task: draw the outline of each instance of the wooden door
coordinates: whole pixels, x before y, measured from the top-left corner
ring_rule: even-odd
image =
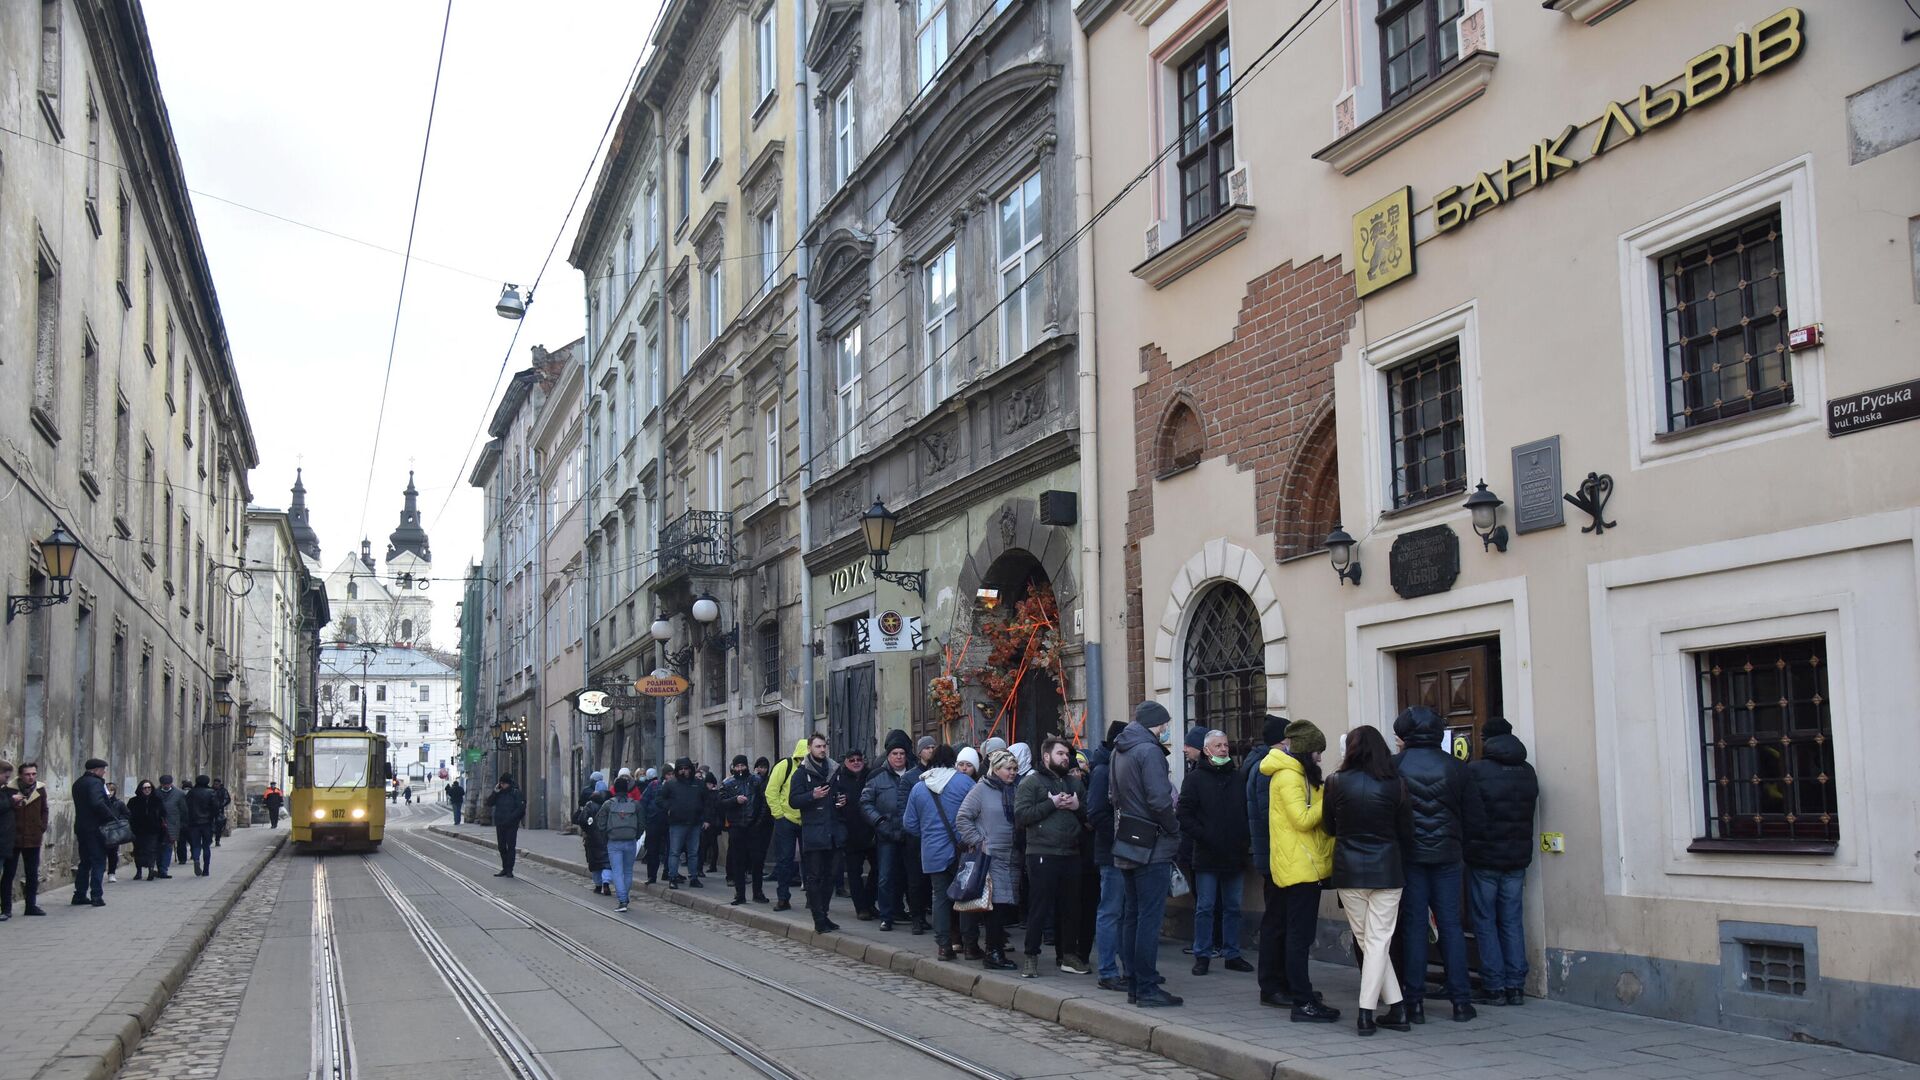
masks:
[[[1442,747],[1465,761],[1480,757],[1482,727],[1487,719],[1499,714],[1500,680],[1497,642],[1477,642],[1417,653],[1405,653],[1397,655],[1398,708],[1403,709],[1420,704],[1436,710],[1445,721],[1447,734]]]

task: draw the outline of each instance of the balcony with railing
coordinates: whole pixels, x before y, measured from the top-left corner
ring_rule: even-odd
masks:
[[[664,581],[690,574],[730,570],[734,559],[732,513],[720,511],[688,511],[665,525],[660,536],[660,579]]]

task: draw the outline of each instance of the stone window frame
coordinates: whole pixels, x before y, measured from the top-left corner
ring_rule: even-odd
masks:
[[[1411,523],[1440,518],[1462,510],[1462,500],[1445,495],[1398,508],[1393,505],[1392,465],[1388,383],[1391,369],[1426,354],[1450,341],[1457,341],[1461,370],[1461,407],[1465,444],[1464,473],[1472,479],[1487,475],[1489,462],[1486,440],[1480,341],[1477,326],[1477,300],[1470,300],[1362,347],[1363,377],[1360,398],[1363,438],[1364,511],[1342,508],[1347,516],[1366,521],[1368,533],[1389,519],[1397,530]]]
[[[61,262],[43,230],[36,228],[37,241],[35,263],[35,348],[29,418],[33,425],[51,445],[60,442],[59,420],[60,348],[62,313]]]

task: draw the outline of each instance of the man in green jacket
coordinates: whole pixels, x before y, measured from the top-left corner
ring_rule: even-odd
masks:
[[[1016,824],[1025,830],[1027,895],[1025,955],[1021,971],[1022,978],[1037,978],[1044,931],[1051,922],[1055,930],[1056,963],[1061,971],[1084,975],[1090,970],[1085,958],[1069,954],[1070,943],[1078,940],[1078,921],[1081,916],[1081,845],[1086,842],[1085,793],[1080,781],[1071,775],[1073,752],[1066,740],[1052,736],[1042,743],[1040,766],[1020,782],[1015,795],[1014,814]]]
[[[797,851],[801,827],[801,812],[790,805],[790,788],[792,775],[808,755],[808,739],[802,737],[796,741],[792,755],[773,765],[766,784],[766,800],[773,819],[773,844],[775,857],[776,901],[772,910],[779,911],[790,910],[791,886],[797,883]]]

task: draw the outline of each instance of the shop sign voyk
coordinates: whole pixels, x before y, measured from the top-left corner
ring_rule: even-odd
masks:
[[[1450,589],[1457,578],[1460,564],[1458,536],[1449,526],[1439,525],[1402,534],[1395,539],[1390,552],[1390,580],[1395,592],[1404,599],[1444,592]]]

